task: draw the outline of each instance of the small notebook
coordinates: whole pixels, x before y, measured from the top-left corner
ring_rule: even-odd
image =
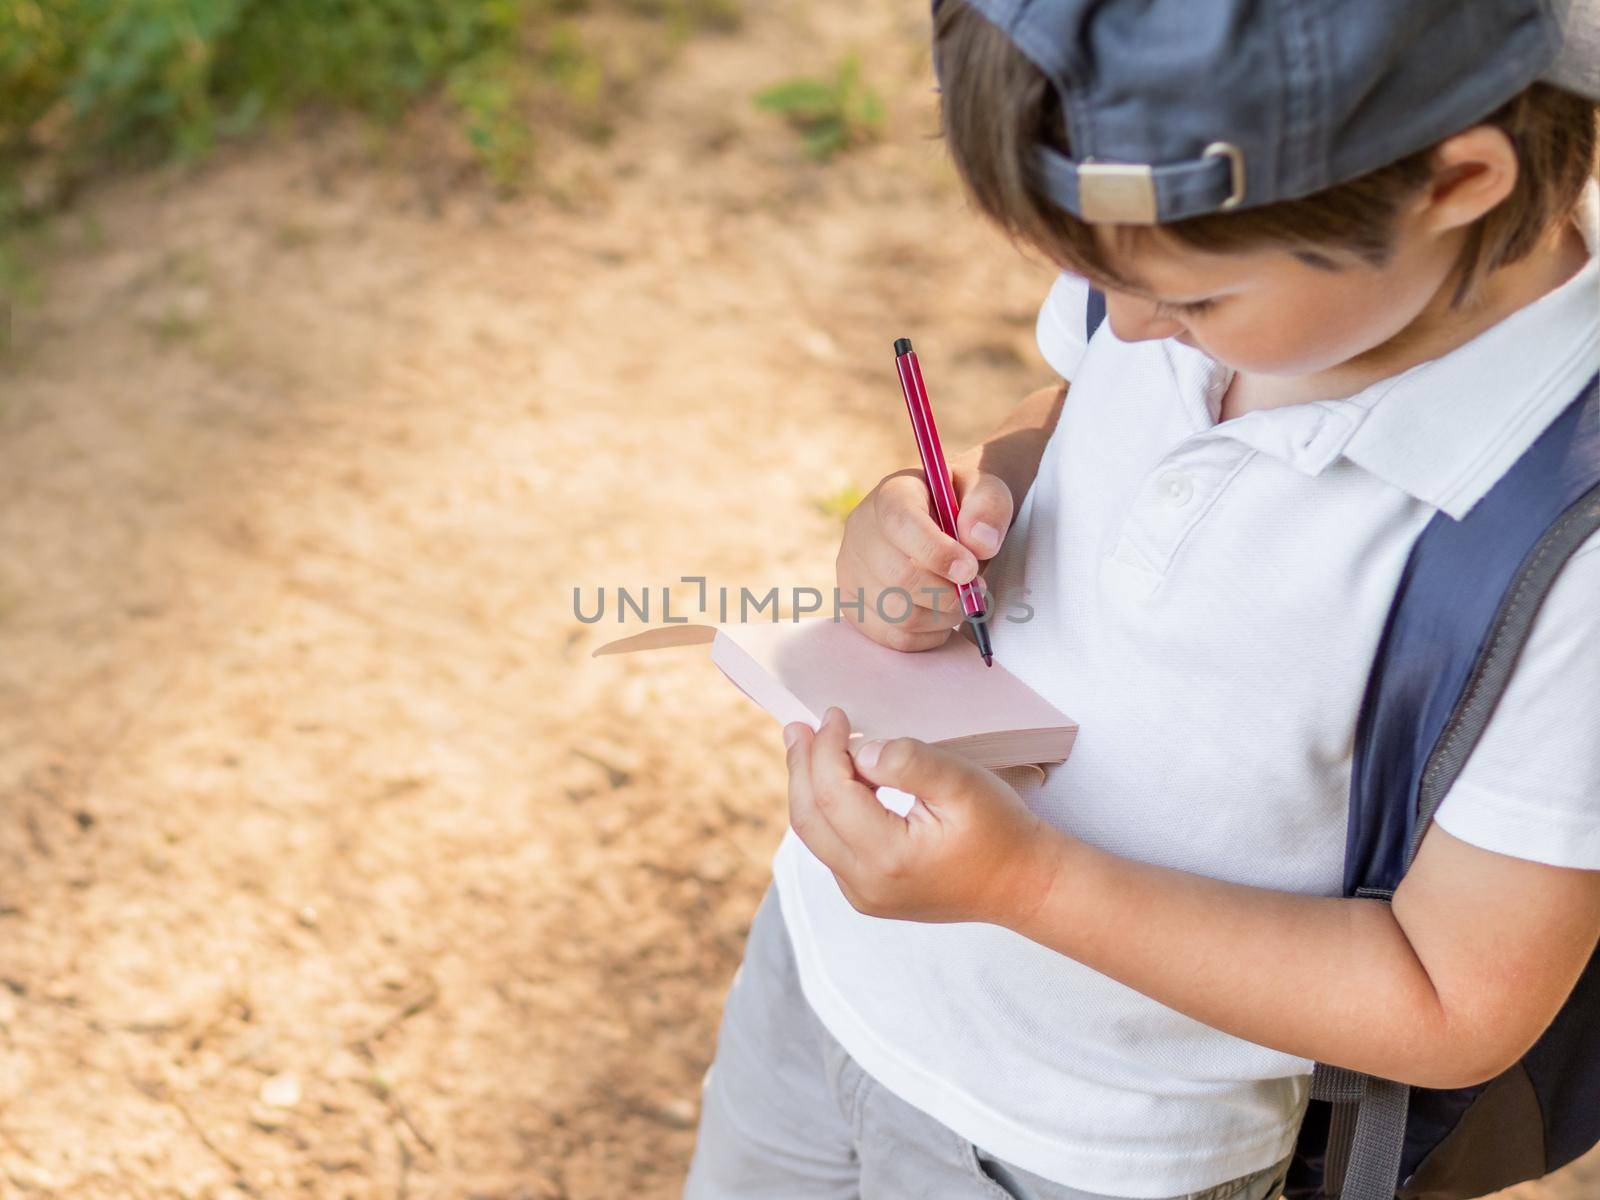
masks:
[[[992,769],[1065,761],[1079,727],[997,662],[988,668],[972,643],[957,635],[937,649],[912,654],[875,644],[848,622],[816,618],[724,625],[678,624],[655,628],[605,644],[594,651],[595,656],[710,642],[712,660],[735,685],[782,724],[797,721],[816,727],[829,706],[840,706],[850,719],[853,733],[866,740],[907,736],[944,746]]]

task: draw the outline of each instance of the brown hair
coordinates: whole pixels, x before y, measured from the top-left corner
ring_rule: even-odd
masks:
[[[940,69],[942,128],[958,169],[978,206],[1017,240],[1035,247],[1060,265],[1093,278],[1122,283],[1093,227],[1052,203],[1033,170],[1033,147],[1040,142],[1070,154],[1056,90],[1046,76],[996,27],[962,0],[943,0],[936,19],[934,53]],[[1478,123],[1502,128],[1516,149],[1519,173],[1512,193],[1473,225],[1457,265],[1453,309],[1472,301],[1486,275],[1527,255],[1554,221],[1569,217],[1596,165],[1596,104],[1551,86],[1535,83]],[[1234,212],[1193,217],[1159,226],[1181,245],[1216,253],[1278,246],[1313,266],[1337,269],[1325,250],[1348,250],[1373,267],[1382,266],[1392,254],[1393,225],[1404,201],[1432,179],[1432,146],[1357,178],[1309,196]],[[1121,248],[1150,233],[1149,227],[1113,226],[1108,239]]]

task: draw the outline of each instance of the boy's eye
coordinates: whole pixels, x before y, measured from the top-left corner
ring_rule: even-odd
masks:
[[[1198,301],[1178,304],[1171,304],[1157,300],[1156,308],[1161,312],[1166,315],[1198,316],[1210,311],[1217,303],[1216,298],[1209,298]]]

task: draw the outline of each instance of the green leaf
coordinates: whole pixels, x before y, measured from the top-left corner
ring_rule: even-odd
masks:
[[[828,123],[813,130],[805,135],[804,142],[807,153],[815,158],[824,160],[830,158],[848,146],[848,135],[843,125],[836,123]]]
[[[761,109],[787,114],[805,115],[809,120],[819,114],[825,114],[837,107],[837,95],[832,85],[820,79],[801,77],[781,82],[758,93],[754,99],[755,105]]]

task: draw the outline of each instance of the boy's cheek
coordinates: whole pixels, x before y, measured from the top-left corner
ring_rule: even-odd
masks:
[[[1234,295],[1210,315],[1192,322],[1191,334],[1210,356],[1244,373],[1286,377],[1305,376],[1339,366],[1384,345],[1422,316],[1442,284],[1449,268],[1419,252],[1401,253],[1382,268],[1348,264],[1336,270],[1319,269],[1279,252],[1261,264],[1256,285]]]
[[[1301,294],[1265,304],[1251,304],[1249,312],[1241,310],[1194,329],[1194,336],[1208,354],[1236,370],[1265,376],[1298,377],[1323,371],[1354,359],[1389,340],[1415,318],[1408,305],[1397,305],[1394,299],[1361,293],[1349,295],[1336,288],[1324,296]]]

